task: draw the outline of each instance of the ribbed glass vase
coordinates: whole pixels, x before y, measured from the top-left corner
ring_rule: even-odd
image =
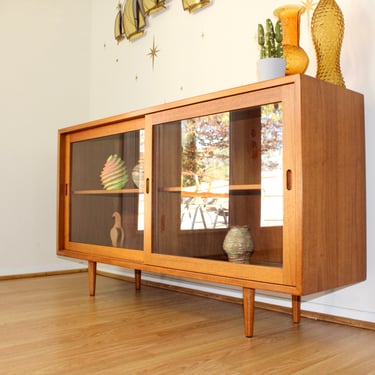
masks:
[[[340,58],[344,32],[344,19],[342,11],[334,0],[320,0],[313,14],[311,27],[312,37],[315,49],[317,60],[317,78],[340,86],[345,87],[344,79],[342,75],[340,63]]]

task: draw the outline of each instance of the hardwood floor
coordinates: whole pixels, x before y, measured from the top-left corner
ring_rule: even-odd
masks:
[[[144,286],[140,292],[135,292],[133,284],[125,281],[98,276],[96,297],[88,297],[87,273],[76,273],[64,275],[0,281],[0,374],[7,374],[175,374],[203,375],[219,374],[375,374],[375,331],[316,321],[303,318],[300,325],[293,324],[290,315],[256,308],[254,338],[248,339],[244,337],[241,305]]]

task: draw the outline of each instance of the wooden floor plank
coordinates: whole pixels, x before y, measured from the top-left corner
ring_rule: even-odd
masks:
[[[300,325],[293,324],[289,315],[256,308],[254,338],[245,338],[243,331],[242,306],[236,304],[145,286],[138,292],[134,290],[134,284],[98,275],[96,297],[88,296],[87,273],[75,274],[0,281],[0,374],[11,374],[168,374],[231,374],[375,374],[375,331],[368,330],[302,318]]]

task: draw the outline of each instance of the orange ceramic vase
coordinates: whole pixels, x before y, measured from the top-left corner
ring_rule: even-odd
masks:
[[[309,63],[309,58],[305,51],[299,46],[300,34],[300,16],[305,10],[304,6],[294,5],[288,5],[277,8],[274,12],[274,15],[279,18],[283,28],[283,39],[284,57],[286,61],[286,75],[297,74],[301,74],[305,72]]]

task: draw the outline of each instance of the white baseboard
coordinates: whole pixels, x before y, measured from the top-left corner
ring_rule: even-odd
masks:
[[[54,264],[40,265],[21,266],[2,268],[0,268],[0,276],[7,276],[31,274],[54,272],[87,268],[87,262],[75,261],[60,259]]]
[[[157,274],[142,272],[142,279],[153,282],[189,289],[231,297],[242,299],[242,288],[226,285],[206,282]],[[330,305],[315,301],[316,297],[311,298],[307,297],[302,297],[301,310],[318,314],[324,314],[337,317],[356,320],[364,322],[375,323],[375,312],[363,311],[357,310],[353,308],[348,308]],[[291,299],[288,295],[261,291],[257,290],[255,300],[258,302],[289,308],[291,307]],[[100,270],[129,277],[134,277],[134,272],[131,270],[113,266],[98,264],[98,270]]]

